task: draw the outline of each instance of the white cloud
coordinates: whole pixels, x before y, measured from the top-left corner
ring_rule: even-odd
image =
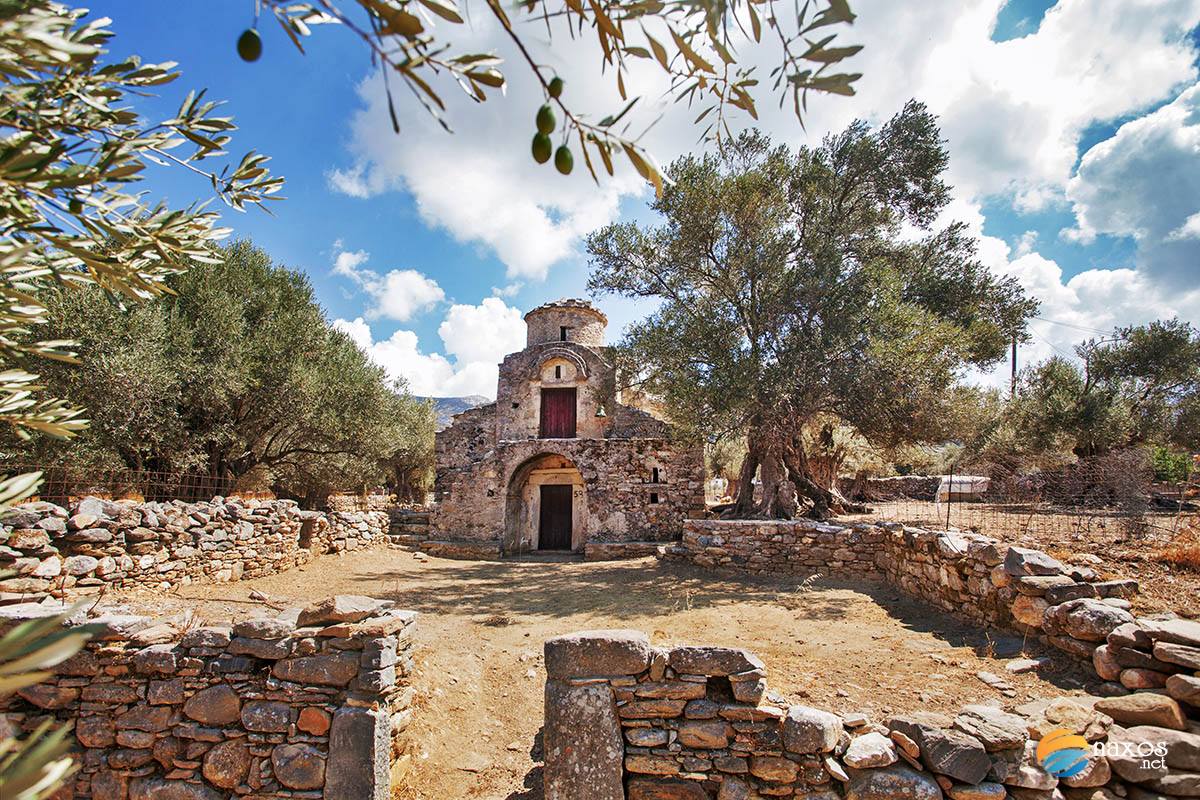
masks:
[[[1082,157],[1076,176],[1070,182],[1067,193],[1073,204],[1078,226],[1072,236],[1085,243],[1099,234],[1130,236],[1137,240],[1139,269],[1176,285],[1195,284],[1200,276],[1200,138],[1200,83],[1185,90],[1171,103],[1147,115],[1122,125],[1114,137],[1095,146]]]
[[[409,330],[398,330],[386,339],[374,342],[370,328],[362,316],[352,320],[336,319],[332,327],[344,331],[375,361],[383,366],[390,378],[404,378],[413,394],[425,396],[458,396],[475,394],[495,398],[499,362],[509,353],[525,346],[525,326],[519,311],[497,298],[487,298],[477,306],[456,304],[450,308],[438,330],[446,355],[423,352],[417,334]]]
[[[369,326],[362,317],[357,317],[353,320],[337,319],[332,323],[332,327],[347,334],[358,347],[365,350],[371,346],[372,336]]]
[[[526,327],[519,310],[508,306],[500,298],[488,297],[476,306],[461,304],[453,304],[438,329],[446,353],[453,356],[460,362],[498,362],[504,355],[522,349],[526,342]]]
[[[372,299],[372,304],[367,311],[367,318],[385,317],[399,321],[407,321],[417,314],[435,306],[445,300],[445,294],[437,282],[414,270],[392,270],[383,275],[361,267],[369,258],[369,254],[364,250],[354,251],[338,250],[335,255],[333,273],[354,280]]]

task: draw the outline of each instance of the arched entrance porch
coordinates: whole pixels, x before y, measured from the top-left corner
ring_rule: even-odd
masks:
[[[509,480],[506,495],[503,551],[505,555],[544,550],[581,550],[586,541],[588,521],[586,488],[579,470],[572,460],[562,455],[543,453],[528,459],[514,470]]]

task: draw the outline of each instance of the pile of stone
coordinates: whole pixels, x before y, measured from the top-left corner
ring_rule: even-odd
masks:
[[[586,631],[546,641],[545,799],[550,800],[753,800],[785,796],[810,800],[942,800],[1154,800],[1200,796],[1200,726],[1177,700],[1162,694],[1142,693],[1110,698],[1074,697],[1034,702],[1011,710],[989,705],[969,705],[955,716],[924,713],[904,714],[875,722],[860,714],[840,716],[812,707],[793,705],[767,691],[765,665],[746,650],[715,647],[654,648],[638,631]],[[1060,780],[1041,767],[1037,751],[1040,739],[1061,729],[1082,735],[1089,745],[1084,769]]]
[[[386,541],[388,515],[379,511],[322,513],[301,511],[294,501],[222,498],[200,503],[115,501],[87,496],[67,509],[47,502],[26,503],[0,512],[0,569],[15,574],[0,580],[0,604],[64,596],[72,592],[99,591],[102,586],[140,585],[165,588],[196,582],[225,582],[277,573],[308,561],[314,553],[337,552]]]
[[[81,768],[73,780],[73,796],[107,800],[215,800],[236,795],[385,800],[390,797],[392,768],[408,755],[404,732],[410,723],[413,692],[406,679],[411,670],[415,612],[394,609],[392,602],[353,596],[337,596],[308,606],[228,625],[193,627],[187,619],[165,621],[111,611],[85,621],[101,631],[86,648],[59,666],[50,680],[22,690],[0,705],[0,738],[15,731],[30,731],[48,717],[74,721]],[[0,608],[0,628],[46,611],[43,605],[29,604]]]
[[[1108,633],[1105,643],[1093,651],[1093,664],[1096,672],[1107,681],[1117,682],[1126,689],[1160,692],[1196,711],[1200,706],[1200,621],[1144,618],[1123,623]]]

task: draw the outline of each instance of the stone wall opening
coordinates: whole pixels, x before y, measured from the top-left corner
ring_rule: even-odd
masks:
[[[557,546],[553,549],[581,550],[587,540],[588,522],[587,491],[580,471],[572,460],[564,456],[553,454],[540,454],[526,461],[514,471],[509,481],[506,499],[503,551],[506,555],[531,552],[541,549],[542,528],[548,516],[542,513],[543,486],[570,487],[570,529],[563,542],[567,547]]]

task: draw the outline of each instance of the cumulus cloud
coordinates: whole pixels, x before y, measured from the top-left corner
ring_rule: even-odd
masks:
[[[332,323],[334,328],[346,332],[367,355],[381,365],[391,378],[404,378],[413,394],[425,396],[453,396],[472,395],[495,396],[499,362],[509,353],[524,348],[525,328],[520,312],[497,298],[486,298],[478,305],[456,304],[450,307],[438,329],[445,354],[423,352],[416,332],[402,329],[381,340],[374,340],[369,324],[360,316],[352,320],[338,319]]]
[[[1200,272],[1200,83],[1185,90],[1171,103],[1147,115],[1122,125],[1113,137],[1092,147],[1084,156],[1067,189],[1078,222],[1072,236],[1086,243],[1100,233],[1134,237],[1138,247],[1138,266],[1148,274],[1176,285],[1196,285]]]
[[[399,321],[407,321],[418,313],[434,307],[445,299],[445,294],[437,282],[412,269],[392,270],[383,275],[362,267],[370,257],[364,250],[352,251],[338,250],[334,259],[333,273],[351,279],[371,298],[372,302],[367,311],[368,318],[383,317]]]

